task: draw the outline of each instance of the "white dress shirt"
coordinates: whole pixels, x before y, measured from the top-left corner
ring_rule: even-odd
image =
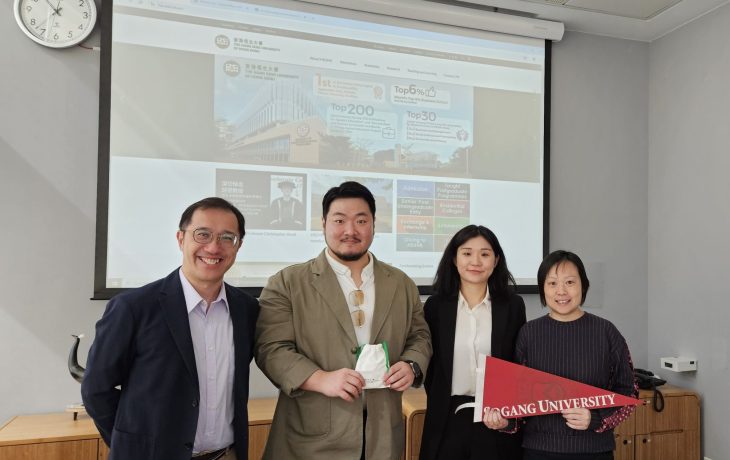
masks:
[[[193,453],[215,450],[230,446],[234,441],[233,424],[234,409],[233,402],[234,354],[233,329],[225,292],[225,285],[222,285],[216,300],[208,305],[185,277],[181,268],[180,275],[187,308],[196,364],[200,393],[198,422],[193,449]]]
[[[369,344],[371,339],[371,333],[372,321],[374,309],[375,295],[374,270],[373,258],[368,252],[369,262],[363,269],[361,275],[362,284],[358,287],[352,277],[351,270],[346,266],[335,259],[330,255],[328,249],[325,253],[327,260],[335,273],[347,303],[351,318],[352,320],[352,313],[359,308],[363,310],[365,317],[364,324],[358,327],[353,320],[353,325],[359,345]],[[358,307],[354,305],[351,299],[351,292],[358,289],[364,292],[364,303]]]
[[[491,305],[489,298],[489,292],[487,291],[485,298],[478,304],[471,309],[460,291],[457,306],[457,314],[455,331],[451,395],[458,395],[475,396],[477,362],[479,354],[491,355],[491,338],[492,328]]]

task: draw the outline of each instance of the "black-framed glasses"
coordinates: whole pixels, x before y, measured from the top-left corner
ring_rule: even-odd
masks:
[[[365,323],[365,313],[361,307],[364,303],[364,291],[357,289],[359,290],[353,290],[349,295],[349,301],[356,309],[351,312],[353,323],[356,327],[362,327]]]
[[[195,242],[202,244],[210,244],[215,238],[220,245],[226,248],[233,248],[238,244],[239,240],[238,235],[228,232],[216,234],[210,230],[205,228],[199,228],[192,231],[192,235]]]

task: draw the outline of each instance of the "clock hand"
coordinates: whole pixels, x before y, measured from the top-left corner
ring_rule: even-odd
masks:
[[[38,30],[42,28],[48,21],[48,18],[43,21],[39,23],[35,26],[35,29]]]
[[[46,26],[45,33],[45,40],[49,40],[48,39],[50,35],[51,28],[53,27],[53,22],[55,22],[51,19],[56,15],[55,10],[52,14],[49,10],[48,12],[45,23],[49,25]]]
[[[54,13],[54,14],[58,14],[58,10],[53,5],[50,1],[51,0],[46,0],[46,1],[51,8],[53,9]]]

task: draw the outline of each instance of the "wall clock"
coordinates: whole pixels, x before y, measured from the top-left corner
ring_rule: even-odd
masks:
[[[30,39],[42,45],[54,48],[64,48],[76,45],[84,41],[91,33],[97,20],[97,12],[94,0],[14,0],[14,12],[16,20],[20,28]]]

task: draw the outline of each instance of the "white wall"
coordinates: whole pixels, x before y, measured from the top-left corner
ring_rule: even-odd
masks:
[[[551,184],[550,249],[565,249],[575,251],[584,261],[592,285],[586,300],[587,310],[612,321],[626,338],[635,363],[645,367],[647,344],[647,185],[647,110],[648,44],[575,33],[567,33],[563,41],[554,44],[552,96]]]
[[[71,342],[70,334],[90,330],[104,303],[89,301],[93,284],[96,157],[99,54],[78,48],[66,51],[55,51],[41,47],[30,41],[15,24],[12,9],[13,2],[7,1],[0,4],[0,39],[5,43],[0,54],[0,347],[0,421],[16,414],[62,410],[68,404],[80,401],[79,386],[68,374],[65,357]]]
[[[695,389],[703,396],[702,415],[704,455],[715,460],[730,459],[730,421],[727,415],[730,408],[730,371],[728,367],[728,340],[730,325],[728,277],[730,221],[730,71],[730,6],[727,5],[653,43],[650,50],[650,61],[648,215],[649,243],[648,247],[649,293],[648,360],[653,368],[659,368],[659,358],[665,356],[686,356],[698,359],[698,372],[688,374],[661,372],[671,383]]]
[[[0,423],[15,414],[57,411],[80,399],[78,384],[67,374],[66,359],[72,333],[84,332],[89,336],[81,347],[82,364],[93,334],[93,325],[103,312],[104,302],[90,301],[93,280],[95,225],[99,54],[85,49],[48,50],[28,40],[13,23],[12,2],[2,2],[0,9],[0,41],[6,44],[0,53],[0,255],[0,367]],[[572,249],[583,257],[594,285],[587,303],[599,306],[590,310],[613,321],[622,331],[638,364],[645,365],[647,352],[647,120],[648,44],[568,33],[563,41],[554,46],[553,86],[551,216],[551,248]],[[273,395],[273,388],[256,368],[252,378],[252,397]],[[543,314],[535,295],[526,297],[530,318]],[[176,223],[171,221],[171,239]],[[90,42],[98,43],[98,33]]]

